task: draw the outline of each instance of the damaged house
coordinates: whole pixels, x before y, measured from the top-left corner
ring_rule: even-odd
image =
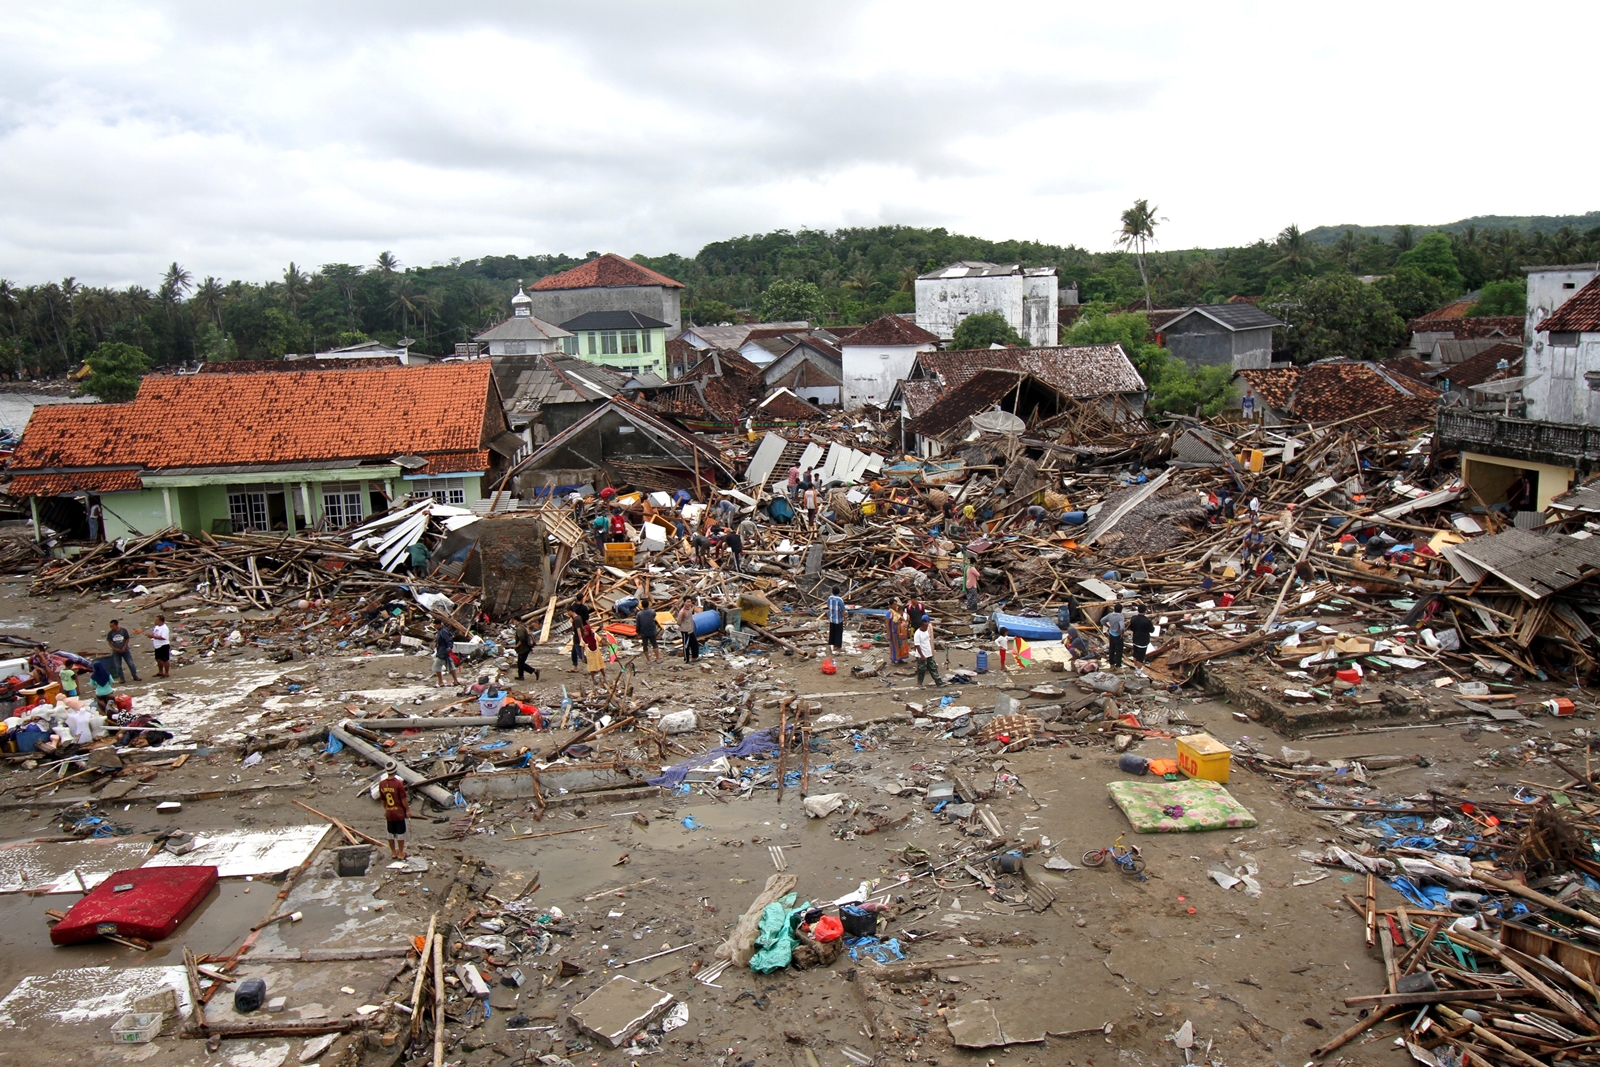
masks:
[[[1433,420],[1441,393],[1437,389],[1369,362],[1348,360],[1327,360],[1306,365],[1244,370],[1237,373],[1256,403],[1256,415],[1267,425],[1350,421],[1373,427],[1412,428]]]
[[[473,361],[416,367],[145,376],[132,402],[97,406],[91,419],[79,405],[45,405],[36,409],[10,468],[9,494],[28,499],[34,519],[64,530],[81,528],[89,501],[100,501],[108,540],[177,528],[194,534],[341,527],[360,523],[408,494],[431,496],[444,503],[471,507],[524,443],[510,431],[490,362]]]
[[[727,485],[737,480],[720,452],[693,433],[684,430],[639,405],[614,397],[547,442],[515,468],[523,498],[584,486],[625,485],[649,491]]]

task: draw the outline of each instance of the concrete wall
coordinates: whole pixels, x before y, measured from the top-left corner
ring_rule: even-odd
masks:
[[[1478,493],[1485,504],[1491,505],[1505,502],[1507,489],[1523,470],[1536,474],[1536,511],[1548,510],[1551,501],[1569,489],[1576,477],[1576,471],[1572,468],[1540,463],[1512,460],[1470,452],[1462,452],[1463,481]]]
[[[918,352],[936,350],[932,343],[919,346],[855,346],[847,344],[842,346],[844,386],[844,407],[857,408],[867,404],[882,406],[888,402],[897,382],[907,376]]]
[[[489,356],[507,356],[530,355],[559,352],[561,348],[559,340],[555,339],[512,341],[495,339],[486,342]],[[523,346],[519,351],[512,351],[507,347],[514,344]]]
[[[1163,331],[1165,345],[1172,355],[1183,360],[1191,366],[1224,366],[1232,364],[1234,352],[1232,334],[1225,327],[1200,315],[1191,315],[1178,326],[1178,331]]]
[[[1600,406],[1594,402],[1593,391],[1585,377],[1586,373],[1600,371],[1600,352],[1592,341],[1600,339],[1586,334],[1577,345],[1551,345],[1548,334],[1540,330],[1541,323],[1597,275],[1593,267],[1572,270],[1532,270],[1527,275],[1528,286],[1525,335],[1529,340],[1525,353],[1525,374],[1539,377],[1524,389],[1527,418],[1553,422],[1600,424]]]
[[[659,319],[669,324],[666,335],[669,340],[681,333],[680,289],[660,286],[629,286],[555,290],[531,290],[526,293],[532,300],[532,314],[548,322],[560,325],[582,314],[599,311],[632,311]]]
[[[1048,273],[1028,274],[1024,276],[1024,306],[1023,325],[1018,329],[1029,346],[1057,346],[1059,334],[1059,292],[1056,275],[1052,271]]]
[[[916,324],[945,340],[951,339],[958,324],[968,315],[997,311],[1020,333],[1024,324],[1023,304],[1024,292],[1023,278],[1019,275],[983,278],[919,279],[915,282]]]
[[[1233,366],[1235,370],[1248,369],[1270,369],[1272,357],[1273,329],[1269,328],[1236,331],[1233,336]]]
[[[160,492],[146,489],[140,491],[102,494],[99,498],[104,512],[104,536],[108,540],[152,534],[166,527],[164,503]]]

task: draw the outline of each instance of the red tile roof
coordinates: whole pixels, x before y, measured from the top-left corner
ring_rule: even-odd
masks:
[[[1430,386],[1434,373],[1438,368],[1414,357],[1397,357],[1382,361],[1378,364],[1385,370],[1425,386]]]
[[[871,346],[876,347],[938,345],[938,336],[897,315],[887,314],[875,320],[841,342],[851,346]]]
[[[1540,332],[1600,332],[1600,277],[1597,277],[1571,297],[1548,318],[1539,324],[1537,328]]]
[[[1377,364],[1350,360],[1327,360],[1300,367],[1238,371],[1261,399],[1291,421],[1304,422],[1358,421],[1375,427],[1410,428],[1434,420],[1440,391],[1421,383],[1389,373]]]
[[[979,371],[990,368],[1025,372],[1034,375],[1067,396],[1084,397],[1121,393],[1143,392],[1147,386],[1118,343],[1097,345],[1031,348],[1013,348],[917,353],[915,366],[939,379],[947,390],[958,388]]]
[[[82,492],[105,493],[141,490],[142,482],[137,471],[89,471],[61,474],[17,474],[4,489],[13,496],[64,496]]]
[[[490,468],[490,454],[488,450],[474,450],[430,456],[426,467],[421,469],[420,473],[431,476],[469,472],[483,472]]]
[[[504,430],[504,418],[490,360],[406,368],[297,371],[145,377],[133,402],[89,408],[77,405],[47,405],[36,409],[10,465],[14,473],[56,473],[94,467],[135,467],[146,470],[326,461],[387,460],[397,455],[446,456],[467,453],[482,456],[487,440]]]
[[[1432,319],[1457,319],[1467,317],[1476,303],[1476,299],[1463,297],[1455,300],[1446,305],[1431,312],[1425,317]]]
[[[619,255],[607,253],[569,270],[542,278],[528,288],[535,290],[548,290],[645,286],[685,287],[682,283]]]
[[[1448,334],[1459,340],[1488,338],[1497,334],[1512,338],[1521,338],[1525,320],[1520,316],[1473,316],[1457,318],[1444,318],[1428,316],[1412,320],[1407,325],[1407,330],[1414,334],[1419,332]]]

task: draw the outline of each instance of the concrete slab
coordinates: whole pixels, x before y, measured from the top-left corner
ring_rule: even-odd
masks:
[[[978,1000],[952,1007],[945,1018],[954,1044],[964,1048],[990,1048],[1015,1044],[1042,1043],[1046,1037],[1043,1025],[1008,1019],[1003,1020],[995,1005],[987,1000]]]
[[[62,969],[46,974],[25,976],[0,1003],[0,1026],[11,1028],[28,1028],[32,1026],[111,1021],[131,1011],[136,1001],[170,988],[175,993],[180,1014],[187,1012],[190,1003],[185,972],[183,966],[122,968],[96,967]]]
[[[161,852],[144,864],[150,867],[212,865],[218,867],[220,877],[259,877],[285,872],[303,864],[332,829],[331,825],[319,823],[313,825],[291,826],[265,830],[238,830],[197,834],[197,848],[182,856]]]
[[[673,994],[618,974],[595,992],[573,1007],[570,1013],[581,1029],[613,1048],[618,1048],[669,1006],[674,998]]]
[[[97,886],[112,872],[138,867],[143,864],[152,844],[151,837],[92,839],[68,842],[24,842],[0,847],[0,893],[26,892],[52,894],[79,893]]]

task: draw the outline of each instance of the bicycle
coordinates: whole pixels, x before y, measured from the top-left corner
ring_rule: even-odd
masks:
[[[1082,863],[1088,867],[1101,867],[1108,858],[1112,859],[1119,870],[1128,875],[1137,877],[1143,882],[1146,865],[1137,846],[1122,846],[1124,834],[1120,834],[1110,848],[1092,849],[1082,855]]]

